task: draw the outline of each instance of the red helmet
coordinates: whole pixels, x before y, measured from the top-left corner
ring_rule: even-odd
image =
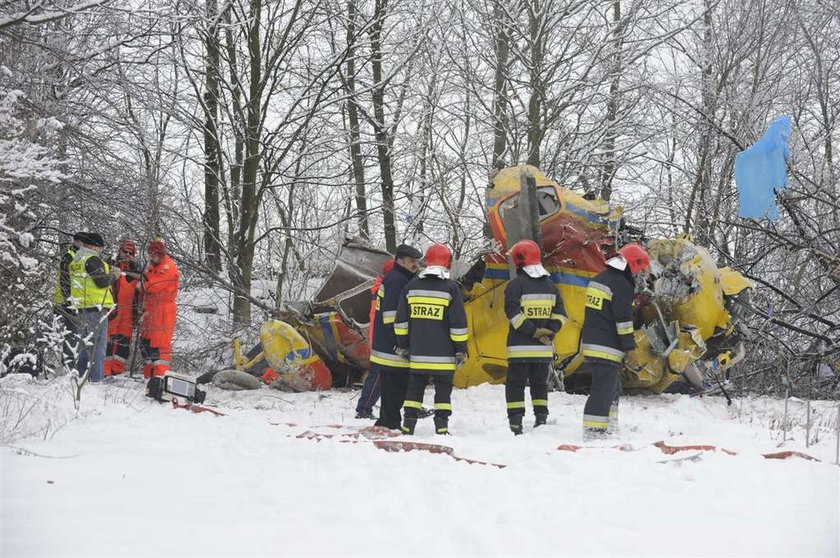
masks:
[[[164,244],[161,240],[154,240],[149,243],[147,247],[147,252],[151,255],[157,255],[164,256],[168,253]]]
[[[541,263],[541,251],[537,243],[529,239],[518,241],[511,249],[510,254],[516,267],[522,267]]]
[[[649,269],[650,265],[650,259],[648,254],[644,248],[640,245],[635,243],[630,243],[620,248],[619,252],[626,260],[632,274]]]
[[[450,269],[452,262],[452,252],[446,245],[438,243],[432,245],[426,250],[425,259],[425,266],[442,266]]]
[[[119,250],[124,250],[133,254],[136,250],[136,245],[133,241],[125,239],[121,242],[119,246]]]

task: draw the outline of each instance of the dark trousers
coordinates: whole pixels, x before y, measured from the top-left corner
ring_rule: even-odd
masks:
[[[594,430],[606,431],[609,425],[611,408],[615,407],[616,414],[621,390],[620,381],[620,363],[599,359],[586,359],[583,365],[591,374],[591,390],[585,405],[583,421],[584,427]]]
[[[372,368],[378,368],[381,386],[380,416],[374,425],[394,429],[400,429],[401,423],[401,409],[406,396],[409,379],[409,370],[405,368],[396,368],[372,364]]]
[[[116,334],[109,337],[106,352],[105,366],[104,373],[106,377],[113,375],[118,375],[124,372],[128,364],[128,360],[130,355],[130,338],[124,335]]]
[[[509,362],[505,390],[508,417],[524,416],[525,412],[525,386],[527,381],[530,386],[530,393],[535,416],[545,416],[549,415],[548,406],[548,379],[550,368],[550,362]]]
[[[356,407],[357,413],[364,413],[368,414],[372,412],[372,407],[379,400],[381,390],[380,371],[377,365],[372,364],[363,385],[359,400]]]
[[[405,412],[406,418],[412,418],[416,420],[420,415],[423,401],[425,388],[430,380],[434,382],[435,390],[434,400],[435,408],[435,421],[448,418],[452,414],[451,403],[451,395],[453,387],[453,374],[437,374],[411,373],[405,398]]]

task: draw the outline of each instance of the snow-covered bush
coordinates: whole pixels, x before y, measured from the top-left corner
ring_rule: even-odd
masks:
[[[0,280],[4,293],[0,298],[0,349],[31,344],[36,336],[37,314],[49,304],[50,270],[32,232],[39,222],[39,206],[29,203],[38,190],[59,183],[63,177],[59,167],[60,161],[56,158],[50,145],[52,137],[61,125],[52,118],[43,118],[29,105],[23,91],[14,87],[13,73],[6,66],[0,66]]]

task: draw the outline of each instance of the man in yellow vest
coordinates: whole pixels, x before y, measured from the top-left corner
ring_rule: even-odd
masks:
[[[53,300],[53,309],[58,321],[57,326],[62,328],[62,350],[64,367],[68,370],[74,366],[75,359],[73,348],[74,331],[75,323],[73,319],[73,312],[69,309],[70,283],[70,277],[69,266],[81,244],[82,236],[88,233],[76,232],[70,245],[64,245],[66,249],[59,262],[59,272],[55,281]]]
[[[90,382],[94,383],[101,382],[104,378],[103,370],[107,340],[108,315],[114,305],[111,286],[121,274],[121,270],[116,266],[112,272],[109,266],[100,256],[105,243],[101,234],[94,232],[80,233],[80,246],[69,265],[70,282],[69,309],[75,313],[76,363],[77,374],[82,377],[90,367]]]

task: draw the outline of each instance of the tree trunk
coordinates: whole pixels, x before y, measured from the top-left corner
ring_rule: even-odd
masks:
[[[702,212],[707,205],[706,199],[710,186],[713,152],[712,148],[713,136],[713,130],[710,120],[715,117],[716,108],[715,104],[713,63],[714,57],[714,47],[712,30],[713,6],[711,0],[704,0],[705,11],[703,18],[704,35],[701,67],[702,79],[701,88],[702,110],[705,117],[701,117],[699,124],[700,134],[700,141],[698,147],[698,160],[697,175],[691,193],[687,210],[684,231],[688,233],[695,228],[695,241],[702,246],[708,246],[708,226],[702,218]],[[692,223],[693,214],[697,215],[696,223]]]
[[[345,82],[348,97],[347,106],[349,123],[350,153],[353,176],[355,187],[355,200],[358,213],[358,224],[360,236],[367,240],[370,236],[367,213],[367,206],[364,167],[361,151],[358,103],[355,94],[355,75],[356,71],[355,58],[355,28],[357,16],[356,0],[348,0],[347,8],[348,12],[348,23],[347,36],[348,52],[346,68],[346,78]]]
[[[603,148],[604,156],[604,164],[602,168],[600,198],[606,201],[610,201],[612,190],[612,183],[617,167],[615,148],[617,134],[616,123],[618,117],[620,81],[622,70],[622,55],[623,27],[621,23],[621,5],[620,0],[613,0],[613,58],[609,65],[611,77],[607,107],[605,136]]]
[[[410,211],[413,219],[414,231],[412,241],[416,243],[422,236],[424,232],[425,194],[430,191],[429,187],[432,181],[431,177],[432,173],[430,161],[431,157],[430,153],[433,147],[431,142],[432,108],[432,87],[431,80],[427,91],[426,104],[424,108],[425,117],[421,126],[421,151],[419,159],[419,174],[420,194],[419,199],[415,200],[413,194],[409,194]]]
[[[384,231],[387,250],[392,253],[396,250],[396,232],[394,212],[394,188],[391,165],[390,143],[388,137],[388,127],[385,122],[384,105],[384,94],[385,86],[383,82],[381,36],[387,9],[387,0],[376,0],[374,18],[370,33],[372,61],[374,119],[375,135],[380,173],[383,208]]]
[[[207,17],[210,24],[205,40],[206,58],[206,76],[204,100],[205,114],[204,139],[205,156],[204,175],[205,188],[204,197],[205,210],[203,216],[204,260],[207,268],[218,273],[221,269],[221,264],[219,193],[219,179],[221,171],[221,164],[218,131],[219,66],[220,62],[218,24],[218,0],[207,0]]]
[[[527,164],[540,168],[541,161],[540,156],[541,144],[544,132],[542,128],[543,113],[542,109],[544,94],[541,71],[543,63],[544,40],[543,28],[543,14],[540,0],[533,0],[528,6],[529,22],[530,62],[529,73],[530,88],[531,92],[528,110],[528,153]]]
[[[245,155],[242,174],[240,218],[236,241],[239,247],[237,256],[238,282],[237,286],[250,295],[253,258],[254,254],[254,236],[258,212],[256,191],[260,159],[261,91],[262,83],[261,68],[262,64],[260,30],[262,0],[251,0],[251,16],[252,20],[248,38],[249,68],[249,96],[246,108],[247,118],[245,133]],[[249,298],[238,294],[234,296],[233,317],[235,323],[243,325],[250,323],[251,313],[251,304]]]
[[[222,190],[227,216],[227,244],[232,264],[228,267],[231,282],[237,285],[237,276],[235,263],[238,251],[238,247],[235,241],[236,225],[239,221],[238,201],[240,196],[241,180],[244,152],[244,143],[242,135],[244,124],[241,119],[242,112],[241,101],[242,88],[238,76],[238,58],[231,18],[231,9],[226,9],[223,16],[225,23],[225,42],[231,83],[232,118],[237,121],[233,127],[234,143],[233,160],[230,164],[229,173],[229,187]]]
[[[496,34],[494,38],[494,46],[496,62],[494,73],[494,94],[493,119],[494,137],[492,167],[499,169],[511,163],[505,160],[507,153],[507,124],[508,94],[507,90],[510,62],[510,33],[507,14],[502,5],[502,0],[494,0],[494,20],[496,24]]]

